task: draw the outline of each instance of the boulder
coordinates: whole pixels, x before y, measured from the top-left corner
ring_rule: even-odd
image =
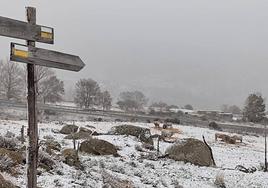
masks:
[[[70,124],[66,124],[68,125],[63,126],[61,130],[60,131],[61,134],[69,134],[77,132],[78,128],[78,126]]]
[[[166,153],[168,157],[177,161],[180,161],[189,162],[196,165],[201,166],[213,166],[213,161],[209,147],[203,142],[199,140],[191,138],[186,138],[188,139],[183,139],[178,141],[167,149]]]
[[[150,129],[140,127],[131,125],[122,125],[114,127],[113,127],[111,131],[110,132],[111,134],[120,135],[129,135],[137,137],[141,141],[145,143],[153,145],[153,139],[151,137]]]
[[[88,129],[81,127],[79,130],[79,132],[71,134],[65,137],[65,139],[86,139],[91,138],[92,134],[92,131]]]
[[[5,180],[3,176],[0,174],[0,188],[14,188],[18,187],[16,186],[12,183],[9,181]]]
[[[70,166],[81,167],[81,164],[79,159],[78,152],[76,150],[69,148],[62,151],[64,152],[62,152],[64,159],[64,163],[68,164]]]
[[[89,139],[81,143],[79,150],[86,153],[96,155],[110,155],[119,156],[117,152],[117,147],[112,144],[106,141],[98,139],[92,138],[93,139]]]

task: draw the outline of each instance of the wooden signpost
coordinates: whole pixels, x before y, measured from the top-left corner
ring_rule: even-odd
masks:
[[[36,9],[32,7],[26,7],[27,22],[24,22],[3,17],[0,17],[0,36],[4,36],[14,38],[26,40],[27,45],[23,45],[11,43],[11,47],[10,60],[20,62],[27,63],[27,74],[28,96],[27,98],[28,102],[28,129],[27,134],[28,138],[27,161],[27,188],[37,188],[37,172],[38,150],[38,131],[36,107],[36,84],[35,65],[43,66],[74,71],[80,71],[85,65],[79,57],[77,56],[49,50],[37,48],[35,46],[35,42],[40,42],[50,44],[54,44],[54,29],[49,27],[44,26],[36,25]]]
[[[11,47],[10,58],[12,61],[16,61],[38,65],[43,66],[61,69],[75,71],[80,71],[84,66],[84,64],[81,59],[77,56],[72,55],[59,52],[42,49],[30,46],[23,45],[19,44],[11,43]]]
[[[0,35],[3,36],[20,39],[45,43],[52,44],[54,43],[54,29],[46,26],[42,26],[33,24],[29,24],[29,23],[11,19],[9,18],[1,17],[0,15]]]

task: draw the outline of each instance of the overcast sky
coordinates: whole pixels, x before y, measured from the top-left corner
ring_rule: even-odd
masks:
[[[249,93],[257,91],[262,93],[265,98],[268,94],[267,74],[268,62],[268,0],[226,0],[222,1],[208,0],[113,0],[77,0],[73,1],[59,0],[34,1],[18,0],[1,0],[0,15],[25,21],[25,6],[35,6],[37,10],[37,23],[43,25],[54,27],[55,31],[55,45],[37,45],[37,46],[79,55],[87,65],[81,72],[77,73],[65,71],[58,71],[60,78],[64,80],[68,88],[80,78],[92,78],[101,83],[102,87],[109,89],[115,96],[120,92],[126,90],[141,90],[153,101],[162,101],[172,104],[183,105],[189,103],[196,107],[210,109],[217,108],[223,104],[235,104],[242,106]],[[9,56],[9,43],[17,40],[0,37],[1,59]]]

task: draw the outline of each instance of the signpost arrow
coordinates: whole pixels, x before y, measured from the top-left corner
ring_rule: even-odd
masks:
[[[3,17],[0,16],[0,35],[3,36],[15,38],[32,41],[40,42],[44,43],[53,44],[54,42],[54,29],[49,27],[31,24],[25,22],[12,19]]]
[[[80,71],[85,65],[81,59],[77,56],[72,55],[54,51],[24,45],[13,43],[11,43],[11,52],[10,59],[11,61],[15,61],[38,65],[43,66],[61,69],[73,71]]]

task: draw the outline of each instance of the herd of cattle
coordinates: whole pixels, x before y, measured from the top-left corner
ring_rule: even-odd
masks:
[[[152,129],[156,130],[161,131],[161,137],[163,140],[176,141],[178,137],[178,134],[183,133],[177,128],[173,128],[172,123],[163,123],[162,127],[161,128],[161,123],[157,121],[154,122],[154,128]],[[241,144],[243,140],[241,135],[229,135],[221,133],[215,133],[215,141],[217,141],[219,140],[224,142],[228,144],[236,144],[238,140]]]

